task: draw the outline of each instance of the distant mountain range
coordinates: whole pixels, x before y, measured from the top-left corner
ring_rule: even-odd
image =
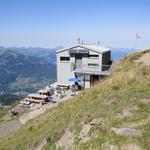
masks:
[[[24,55],[28,56],[32,56],[41,58],[45,58],[43,59],[46,60],[52,63],[55,63],[56,65],[56,51],[59,49],[64,48],[63,46],[59,46],[55,48],[50,49],[50,48],[33,47],[6,47],[0,46],[0,50],[11,50]],[[135,52],[136,51],[132,48],[117,48],[109,47],[112,51],[112,59],[114,60],[118,60],[131,53]]]
[[[112,60],[116,60],[114,61],[119,60],[124,57],[130,54],[135,52],[136,51],[132,48],[128,49],[130,48],[126,49],[128,48],[114,48],[110,47],[110,48],[112,51]]]
[[[56,64],[51,62],[46,59],[41,58],[37,56],[25,55],[19,53],[13,50],[0,50],[0,91],[9,92],[16,92],[20,90],[31,92],[35,90],[39,89],[45,85],[55,80],[56,80]],[[52,57],[52,59],[56,59],[54,58]]]
[[[48,84],[56,80],[56,50],[63,48],[64,47],[60,46],[52,49],[37,47],[28,47],[30,48],[22,47],[0,47],[0,91],[8,92],[12,93],[13,92],[17,92],[17,93],[21,90],[23,90],[23,92],[30,92],[35,91]],[[132,49],[114,48],[110,48],[112,51],[112,59],[114,60],[118,60],[131,53],[135,51]]]
[[[4,47],[0,46],[0,50],[4,51],[8,50],[12,50],[13,51],[21,54],[27,56],[31,56],[39,58],[43,58],[43,59],[48,61],[49,62],[56,64],[56,50],[63,48],[62,46],[59,46],[55,48],[49,49],[49,48],[33,47]]]

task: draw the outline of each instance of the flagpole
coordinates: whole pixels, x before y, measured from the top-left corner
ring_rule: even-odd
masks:
[[[136,34],[135,45],[135,50],[137,50],[137,41],[142,38],[141,37],[139,34]]]
[[[135,38],[135,47],[134,47],[136,51],[137,45],[137,38]]]

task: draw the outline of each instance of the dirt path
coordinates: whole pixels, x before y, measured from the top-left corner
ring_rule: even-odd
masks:
[[[59,103],[69,100],[71,97],[69,92],[63,99],[57,99],[55,96],[54,99],[55,101],[56,99],[57,103],[55,103],[44,105],[39,109],[38,110],[34,110],[30,112],[26,113],[21,116],[20,116],[19,120],[13,120],[1,125],[0,126],[0,138],[2,138],[13,132],[18,129],[21,125],[26,123],[28,121],[40,115],[40,114],[44,114],[43,113],[47,111],[45,110],[55,107],[57,107]]]
[[[12,120],[14,121],[10,121],[2,125],[0,125],[0,138],[4,137],[11,133],[20,127],[22,124],[21,122],[17,120]]]
[[[28,121],[38,116],[46,111],[47,110],[40,108],[42,109],[35,110],[30,112],[23,115],[19,118],[20,122],[24,124]]]

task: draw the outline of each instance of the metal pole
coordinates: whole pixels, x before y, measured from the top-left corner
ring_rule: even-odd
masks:
[[[135,51],[137,47],[137,37],[135,40]]]
[[[85,73],[84,75],[84,90],[85,88]]]

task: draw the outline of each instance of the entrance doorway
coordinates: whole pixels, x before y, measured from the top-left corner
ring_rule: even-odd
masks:
[[[90,83],[91,85],[95,85],[99,80],[99,75],[90,75]]]

